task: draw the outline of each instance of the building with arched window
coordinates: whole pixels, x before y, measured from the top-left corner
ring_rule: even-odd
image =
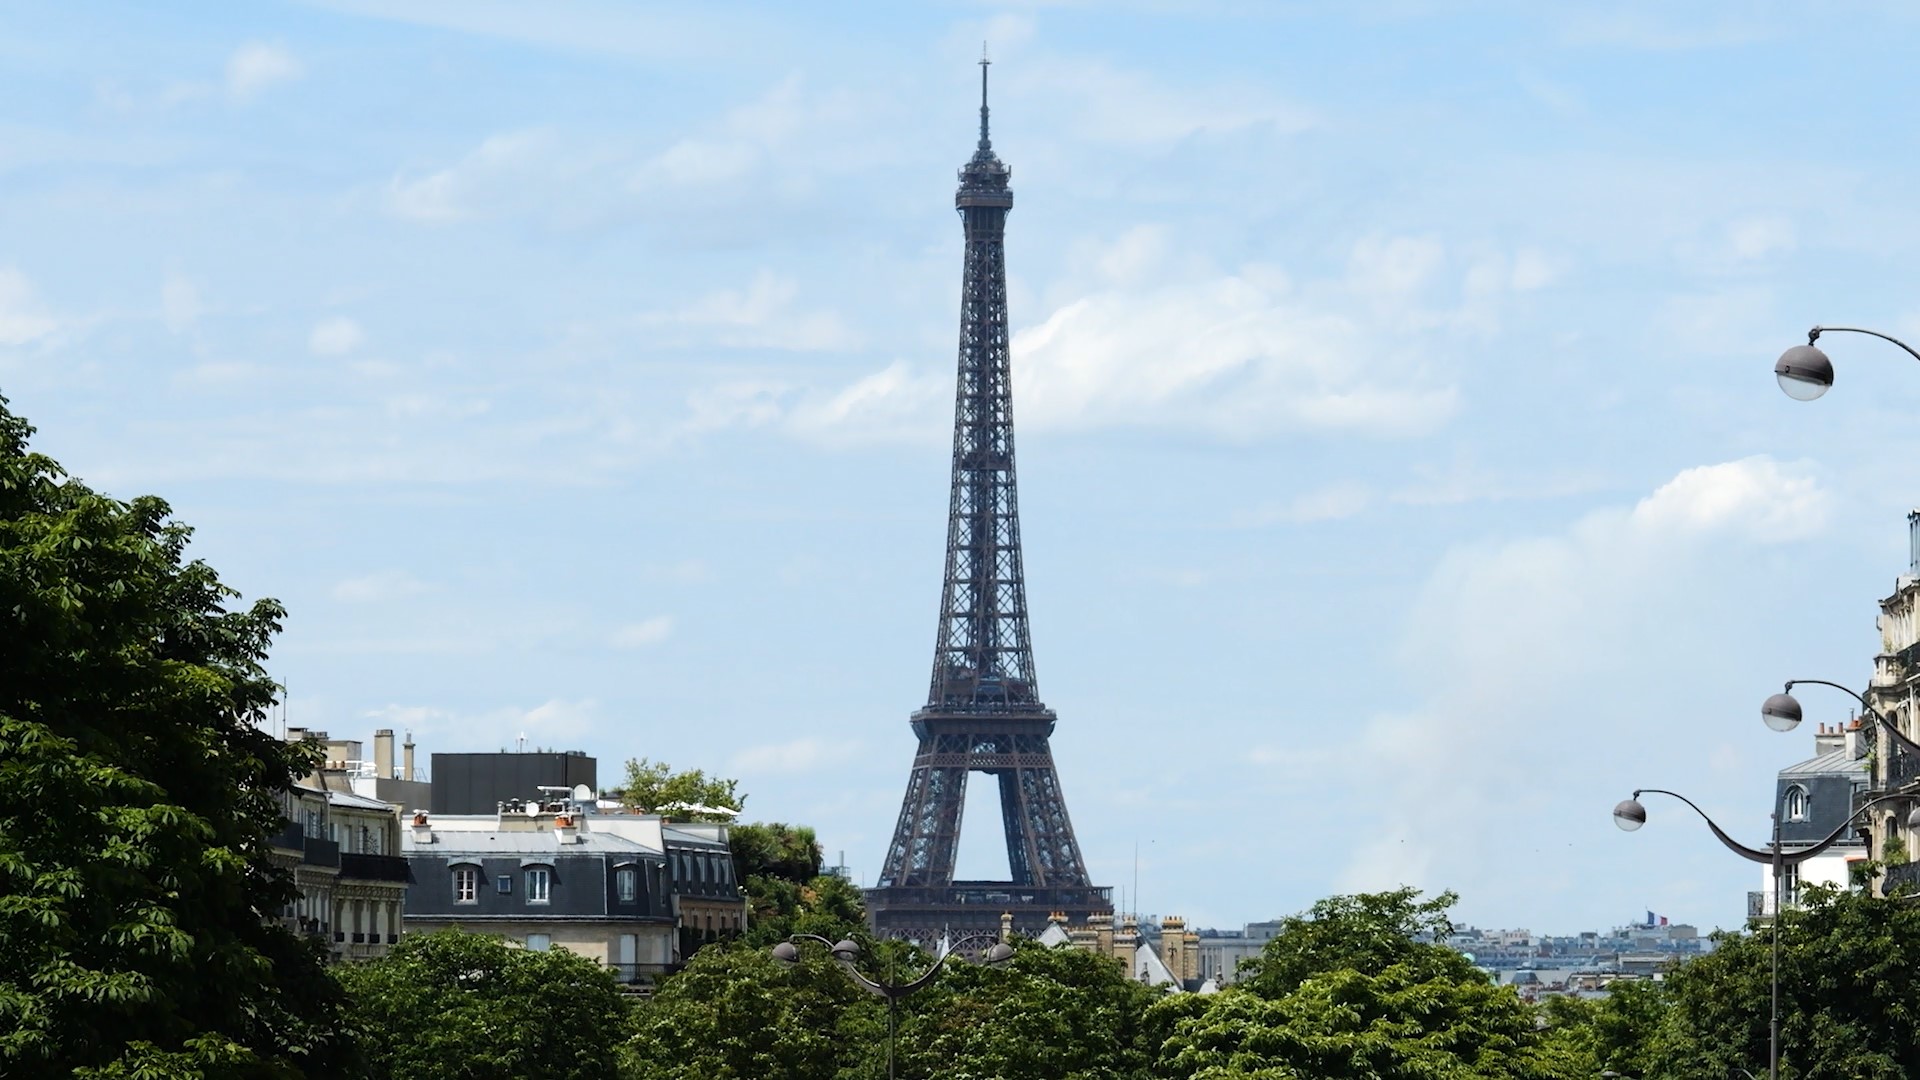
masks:
[[[1776,792],[1782,845],[1789,850],[1821,840],[1849,819],[1870,783],[1869,743],[1858,718],[1839,723],[1818,725],[1814,737],[1814,756],[1779,771]],[[1844,888],[1850,884],[1850,864],[1867,858],[1868,851],[1864,825],[1859,834],[1847,837],[1827,851],[1787,870],[1783,880],[1784,902],[1790,906],[1797,903],[1802,887],[1818,883]],[[1762,889],[1750,897],[1749,914],[1767,918],[1776,910],[1771,866],[1762,867]]]

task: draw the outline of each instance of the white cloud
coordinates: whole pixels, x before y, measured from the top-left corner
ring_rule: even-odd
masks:
[[[47,311],[30,279],[16,268],[0,266],[0,346],[21,346],[49,337],[60,327],[59,321]]]
[[[1167,85],[1138,72],[1121,69],[1099,60],[1056,56],[1039,63],[1021,64],[1002,78],[1012,100],[1037,99],[1048,101],[1050,110],[1067,110],[1066,126],[1080,139],[1132,145],[1167,143],[1199,133],[1219,133],[1261,128],[1276,134],[1292,134],[1312,128],[1319,120],[1312,110],[1280,98],[1261,85],[1217,81],[1201,85]]]
[[[1557,273],[1551,259],[1536,250],[1485,253],[1462,266],[1432,237],[1370,236],[1359,241],[1342,276],[1297,287],[1279,268],[1255,263],[1224,273],[1171,248],[1165,229],[1141,225],[1105,245],[1082,245],[1067,281],[1045,292],[1055,300],[1047,317],[1014,333],[1011,344],[1017,413],[1024,430],[1154,427],[1196,431],[1236,442],[1305,433],[1345,432],[1392,437],[1426,434],[1446,424],[1460,404],[1445,363],[1461,344],[1478,350],[1498,329],[1501,306],[1520,290],[1540,288]],[[941,439],[950,421],[951,379],[946,366],[897,361],[837,388],[765,386],[747,419],[759,426],[783,419],[789,432],[818,441]],[[791,282],[762,274],[748,291],[714,295],[685,310],[645,317],[654,324],[715,326],[720,342],[840,348],[837,322],[810,328],[787,314],[797,291]]]
[[[1247,439],[1308,430],[1342,430],[1399,435],[1431,431],[1456,409],[1457,391],[1371,344],[1351,318],[1300,298],[1264,274],[1245,272],[1146,290],[1100,289],[1058,308],[1041,323],[1018,332],[1013,341],[1015,392],[1022,422],[1035,427],[1166,426],[1201,429],[1227,438]]]
[[[314,355],[329,356],[346,354],[358,348],[364,341],[364,334],[359,324],[353,319],[341,315],[324,319],[316,323],[309,332],[308,347]]]
[[[283,47],[263,42],[249,42],[239,47],[229,58],[226,70],[226,87],[229,95],[234,101],[247,102],[272,86],[297,79],[303,75],[305,70],[301,62]]]
[[[552,135],[534,129],[490,135],[456,164],[417,177],[399,173],[389,182],[386,194],[386,208],[395,216],[423,223],[442,224],[467,219],[501,202],[523,197],[543,168],[551,166],[558,149]]]
[[[831,742],[815,738],[801,738],[790,742],[749,746],[737,752],[731,759],[730,766],[734,771],[746,775],[805,773],[843,763],[859,749],[859,743],[850,741]]]
[[[363,716],[378,726],[411,731],[417,741],[433,740],[433,750],[447,752],[516,749],[524,736],[527,750],[539,748],[562,750],[579,748],[577,743],[597,730],[601,718],[596,700],[552,698],[535,707],[502,706],[471,713],[437,706],[391,704],[367,711]]]
[[[824,145],[844,147],[845,140],[861,136],[859,120],[865,111],[858,97],[846,91],[812,93],[799,75],[789,75],[761,96],[731,109],[710,133],[682,139],[644,162],[633,175],[632,185],[643,190],[663,186],[690,188],[708,187],[741,179],[776,163],[788,177],[803,157],[810,165],[834,166],[834,157],[807,153]],[[856,164],[851,159],[837,162],[842,169]]]
[[[1743,260],[1757,260],[1774,253],[1792,251],[1796,245],[1796,233],[1791,221],[1778,217],[1757,217],[1740,219],[1727,225],[1728,244],[1736,258]]]
[[[669,638],[673,629],[673,620],[670,616],[660,615],[619,627],[610,637],[609,644],[619,649],[641,649],[663,642]]]
[[[1703,759],[1721,742],[1720,729],[1688,723],[1687,704],[1727,652],[1751,652],[1745,633],[1769,607],[1749,568],[1767,564],[1769,546],[1814,537],[1827,523],[1829,497],[1803,468],[1759,456],[1683,470],[1632,506],[1593,511],[1560,532],[1456,548],[1436,568],[1405,618],[1400,661],[1423,698],[1410,708],[1376,714],[1352,740],[1352,758],[1392,781],[1393,796],[1360,832],[1370,838],[1356,850],[1338,887],[1360,889],[1407,883],[1436,888],[1465,881],[1524,881],[1496,873],[1541,845],[1565,842],[1546,822],[1566,821],[1568,806],[1537,814],[1512,799],[1514,777],[1558,776],[1556,800],[1603,808],[1637,783],[1649,739],[1677,761],[1697,745]],[[1522,902],[1516,895],[1489,898],[1501,907]]]
[[[638,317],[638,325],[648,330],[650,345],[704,344],[738,348],[767,348],[800,351],[847,350],[858,346],[858,336],[833,312],[798,303],[799,285],[793,279],[761,270],[744,289],[724,289],[710,292],[675,310],[649,312]]]
[[[169,331],[177,334],[191,328],[206,310],[197,286],[191,281],[180,274],[169,272],[163,280],[161,297],[163,321]]]
[[[1735,531],[1755,541],[1776,542],[1804,539],[1824,530],[1830,511],[1831,497],[1802,469],[1783,466],[1766,456],[1754,456],[1731,462],[1687,469],[1640,502],[1633,510],[1629,521],[1637,528],[1665,534],[1699,534],[1715,530]]]
[[[427,585],[403,571],[391,570],[339,581],[331,588],[331,595],[335,600],[347,603],[378,603],[420,594],[428,590]]]
[[[951,380],[917,372],[898,360],[883,370],[863,377],[836,393],[808,397],[795,405],[788,418],[789,429],[804,436],[829,441],[939,441],[949,437],[951,421],[949,413],[953,390]]]

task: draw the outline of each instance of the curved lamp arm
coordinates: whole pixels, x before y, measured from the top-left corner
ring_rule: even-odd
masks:
[[[1884,333],[1868,329],[1848,327],[1815,326],[1808,333],[1809,345],[1815,344],[1822,333],[1831,332],[1855,332],[1877,337],[1895,344],[1917,360],[1920,360],[1920,353],[1900,340]]]
[[[1863,712],[1874,720],[1900,747],[1910,754],[1920,755],[1920,743],[1904,735],[1894,723],[1872,708],[1863,695],[1839,683],[1816,679],[1799,679],[1786,682],[1786,692],[1790,693],[1794,685],[1805,684],[1827,686],[1845,692],[1859,703]]]
[[[1809,846],[1779,853],[1779,862],[1785,866],[1794,866],[1823,852],[1844,837],[1856,819],[1876,806],[1892,802],[1913,802],[1914,795],[1897,794],[1878,797],[1854,809],[1842,823],[1825,838]],[[1643,793],[1656,793],[1671,796],[1687,804],[1705,822],[1716,837],[1730,850],[1752,861],[1771,865],[1776,858],[1773,851],[1746,846],[1734,840],[1695,804],[1684,796],[1664,789],[1639,789],[1634,794],[1635,800]]]
[[[859,970],[850,957],[842,954],[837,944],[817,934],[792,934],[787,940],[796,943],[803,940],[810,940],[826,945],[848,975],[859,985],[874,995],[892,1000],[904,998],[931,983],[937,976],[948,959],[956,954],[959,947],[977,939],[998,940],[994,935],[986,934],[969,935],[945,946],[927,970],[908,982],[900,983],[876,981]]]

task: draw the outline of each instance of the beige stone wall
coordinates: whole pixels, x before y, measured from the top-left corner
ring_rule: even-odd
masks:
[[[429,932],[455,926],[467,931],[501,937],[511,942],[524,945],[529,935],[544,934],[549,935],[551,947],[561,948],[604,964],[617,963],[620,935],[632,934],[637,936],[636,964],[661,968],[672,954],[675,937],[673,928],[656,924],[638,924],[626,921],[598,921],[494,920],[465,924],[456,919],[425,919],[410,915],[406,920],[406,932]]]

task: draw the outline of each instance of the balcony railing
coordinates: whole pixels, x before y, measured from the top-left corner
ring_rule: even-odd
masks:
[[[331,840],[306,835],[303,839],[303,862],[311,865],[327,867],[339,867],[341,857],[338,843]]]
[[[411,880],[406,859],[400,856],[357,853],[348,852],[339,854],[339,865],[342,878],[406,883]]]
[[[1920,863],[1909,862],[1886,867],[1882,884],[1884,893],[1891,894],[1898,888],[1903,888],[1909,895],[1920,896]]]

